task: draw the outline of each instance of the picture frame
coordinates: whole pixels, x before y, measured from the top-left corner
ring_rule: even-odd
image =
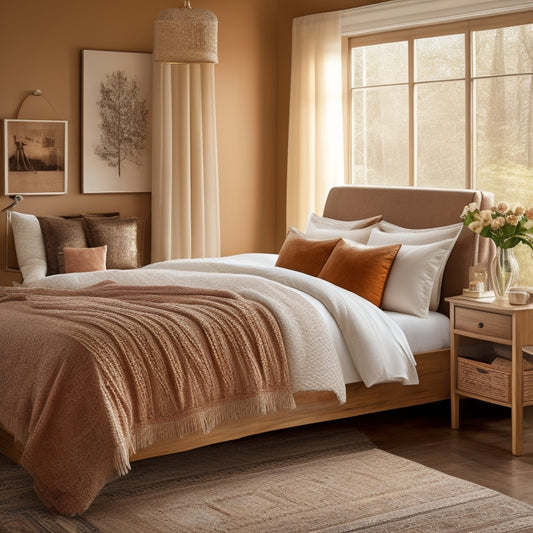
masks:
[[[152,54],[146,53],[82,50],[82,193],[134,193],[151,191],[151,132]],[[126,124],[127,128],[116,128],[117,124]],[[123,102],[128,102],[128,106],[124,106]]]
[[[65,194],[67,190],[68,146],[68,121],[62,120],[4,119],[3,139],[4,143],[4,192],[5,196],[18,194],[25,195],[52,195]]]

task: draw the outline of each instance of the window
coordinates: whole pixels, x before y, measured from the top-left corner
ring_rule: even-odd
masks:
[[[478,187],[502,194],[518,188],[524,192],[531,187],[516,187],[511,185],[512,178],[522,174],[531,178],[533,167],[533,13],[520,14],[519,20],[530,19],[531,23],[504,26],[510,18],[489,19],[495,27],[483,28],[490,23],[485,20],[413,30],[351,39],[351,112],[352,120],[351,181],[355,183],[389,184],[440,187]]]
[[[350,178],[353,183],[431,187],[478,188],[493,192],[496,199],[533,205],[533,12],[350,38],[351,145]],[[515,248],[522,268],[526,256],[531,263],[531,250],[524,246]],[[533,272],[530,272],[526,283],[533,286]]]

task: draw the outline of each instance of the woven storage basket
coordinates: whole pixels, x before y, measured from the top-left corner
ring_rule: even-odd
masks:
[[[493,362],[489,364],[474,360],[461,357],[458,357],[457,380],[457,388],[459,392],[471,393],[480,396],[506,403],[511,403],[511,361],[500,357],[495,358]],[[533,363],[523,360],[523,399],[524,403],[533,403]]]

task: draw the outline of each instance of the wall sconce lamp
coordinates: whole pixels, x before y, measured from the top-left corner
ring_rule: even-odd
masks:
[[[171,63],[218,63],[217,46],[218,20],[214,14],[204,9],[193,9],[189,0],[185,0],[183,7],[167,9],[160,12],[154,22],[154,35],[153,58],[154,62]]]
[[[23,196],[21,195],[12,195],[8,196],[14,201],[11,204],[4,208],[0,210],[0,213],[6,211],[7,211],[15,207],[19,202],[23,200]]]

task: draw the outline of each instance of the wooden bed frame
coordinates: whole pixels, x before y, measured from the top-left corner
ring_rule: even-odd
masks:
[[[132,461],[173,453],[269,431],[439,401],[450,398],[449,349],[415,354],[420,384],[405,386],[398,383],[381,384],[368,388],[361,383],[347,384],[347,402],[340,406],[332,392],[308,392],[295,394],[297,409],[280,411],[258,417],[251,417],[218,426],[208,434],[196,433],[181,439],[171,439],[160,441],[140,451],[131,457]],[[360,219],[380,214],[389,222],[408,228],[421,228],[441,226],[460,222],[460,214],[467,203],[476,202],[484,209],[493,205],[493,194],[470,190],[460,190],[396,187],[343,186],[334,188],[329,193],[324,210],[324,216],[342,220]],[[488,263],[490,244],[487,239],[480,239],[472,232],[465,228],[462,232],[449,259],[443,278],[440,311],[444,313],[448,312],[444,298],[461,293],[463,287],[468,286],[468,271],[470,266],[477,263]],[[0,452],[19,463],[22,450],[10,434],[0,428]]]

